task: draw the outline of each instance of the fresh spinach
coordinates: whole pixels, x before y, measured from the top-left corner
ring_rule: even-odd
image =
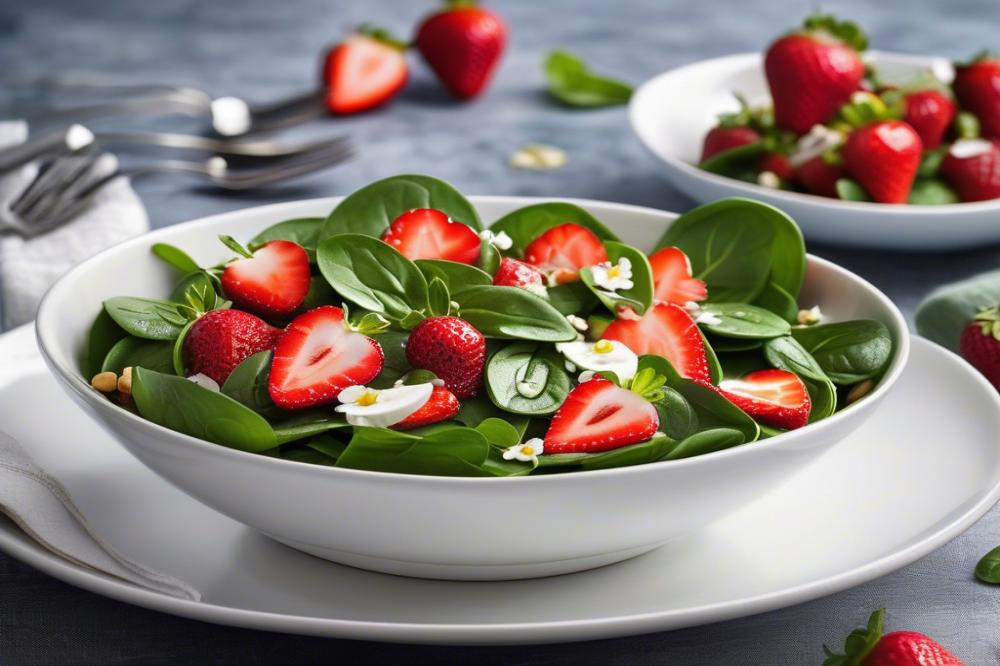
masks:
[[[297,218],[280,222],[269,227],[259,233],[251,239],[248,245],[251,250],[258,248],[273,240],[282,240],[294,242],[305,249],[310,261],[314,263],[316,259],[316,251],[321,231],[325,222],[325,218]]]
[[[256,412],[268,416],[275,416],[281,414],[280,410],[276,407],[270,397],[268,389],[268,382],[271,363],[273,355],[272,351],[262,351],[248,357],[235,367],[221,387],[221,392]]]
[[[368,383],[374,388],[390,388],[395,381],[411,370],[405,354],[405,347],[408,337],[408,333],[390,329],[373,336],[382,348],[384,358],[382,371],[374,381]]]
[[[548,82],[548,90],[551,96],[565,105],[576,107],[597,107],[627,104],[633,92],[632,86],[617,80],[593,73],[579,57],[566,51],[558,50],[550,52],[544,63],[544,72]]]
[[[573,453],[545,454],[539,457],[539,468],[546,469],[565,467],[572,467],[584,470],[604,469],[650,463],[661,459],[678,443],[662,433],[656,433],[650,440],[598,453]]]
[[[761,339],[773,338],[789,334],[791,327],[787,321],[767,309],[744,303],[731,303],[711,302],[703,305],[704,311],[718,319],[718,323],[706,323],[700,324],[704,329],[715,335],[728,338],[738,338]]]
[[[173,345],[169,342],[144,339],[132,336],[128,336],[118,341],[109,351],[102,364],[101,371],[110,371],[120,375],[126,367],[141,367],[160,372],[171,373],[173,369],[172,360],[172,351]]]
[[[218,279],[203,270],[186,274],[177,284],[173,290],[168,300],[174,303],[196,306],[202,311],[209,311],[221,305],[218,293],[221,289],[221,284],[217,285]]]
[[[455,426],[421,437],[382,428],[355,427],[353,435],[346,449],[337,460],[337,467],[399,473],[447,476],[468,476],[487,475],[481,469],[489,454],[490,446],[486,438],[475,429]]]
[[[104,308],[113,320],[128,333],[137,337],[156,340],[175,340],[189,319],[181,312],[177,303],[163,300],[132,297],[116,297],[104,301]]]
[[[298,312],[303,313],[309,310],[325,305],[340,305],[341,301],[337,294],[323,276],[314,276],[310,278],[310,284],[306,295],[298,309]]]
[[[458,305],[460,315],[487,337],[525,339],[536,341],[559,342],[576,339],[577,333],[568,320],[545,300],[521,288],[504,286],[476,286],[453,295]]]
[[[546,295],[548,302],[563,315],[575,314],[579,316],[583,316],[595,308],[598,303],[597,298],[589,287],[581,281],[574,281],[547,288]]]
[[[504,232],[510,237],[513,243],[510,251],[518,256],[523,256],[524,251],[531,242],[550,229],[565,223],[573,223],[587,228],[603,241],[617,241],[618,237],[598,219],[580,206],[563,202],[546,202],[523,207],[511,212],[497,220],[489,229],[496,233]]]
[[[485,370],[485,383],[489,397],[498,408],[518,414],[537,415],[551,414],[561,406],[572,387],[572,383],[564,368],[560,357],[550,351],[541,349],[536,343],[514,343],[499,350],[490,357]]]
[[[703,455],[743,444],[747,441],[743,432],[734,428],[724,427],[719,427],[700,431],[687,437],[679,443],[662,457],[662,460],[673,460]]]
[[[474,286],[487,286],[492,284],[492,275],[474,266],[462,263],[445,260],[416,260],[416,264],[429,283],[434,278],[440,278],[447,286],[452,295]]]
[[[353,428],[341,416],[321,411],[299,413],[283,420],[272,422],[272,428],[278,444],[284,444],[316,436],[332,430]]]
[[[435,277],[428,281],[428,316],[447,316],[450,311],[450,295],[447,284],[440,277]]]
[[[842,200],[860,202],[871,202],[872,200],[870,196],[859,183],[851,179],[845,178],[841,178],[836,181],[835,186],[838,197]]]
[[[975,576],[982,582],[993,584],[1000,584],[1000,545],[990,551],[980,559],[975,568]]]
[[[829,378],[837,385],[849,385],[880,376],[891,359],[893,348],[892,337],[885,325],[875,320],[855,320],[792,329],[792,336],[812,355]]]
[[[591,269],[587,266],[580,271],[580,279],[611,312],[616,312],[619,305],[627,305],[633,307],[639,314],[643,314],[652,303],[654,294],[652,270],[645,254],[626,244],[614,241],[605,241],[604,245],[607,252],[609,262],[613,265],[623,258],[627,259],[631,264],[633,288],[616,292],[610,292],[601,288],[594,283]]]
[[[87,345],[81,363],[84,375],[88,379],[100,372],[107,354],[117,342],[126,337],[128,333],[115,322],[103,307],[96,317],[88,332]]]
[[[196,272],[201,270],[198,264],[184,251],[172,245],[164,243],[154,243],[151,248],[153,253],[166,263],[181,273],[186,274]]]
[[[913,184],[906,203],[914,205],[940,205],[960,203],[960,198],[954,189],[940,178],[917,178]]]
[[[661,430],[670,438],[679,441],[699,431],[699,423],[697,413],[694,408],[681,393],[666,385],[663,389],[664,397],[654,404],[658,413]]]
[[[503,419],[490,417],[483,420],[474,428],[487,439],[491,445],[501,448],[507,448],[518,444],[521,440],[521,433],[512,425]]]
[[[700,162],[697,167],[709,172],[732,177],[737,177],[748,170],[751,165],[767,153],[767,147],[764,141],[759,141],[723,150]],[[756,172],[751,167],[751,171]]]

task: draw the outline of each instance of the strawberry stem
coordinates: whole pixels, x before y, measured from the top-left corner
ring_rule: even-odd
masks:
[[[663,388],[666,383],[666,377],[657,373],[651,368],[642,368],[632,379],[627,388],[638,395],[651,402],[657,402],[663,399],[665,395]]]
[[[976,324],[980,325],[981,333],[985,336],[991,336],[995,339],[1000,340],[1000,310],[996,307],[986,307],[979,310],[974,320]]]
[[[253,254],[232,237],[227,235],[219,235],[219,239],[225,246],[244,258],[252,258]]]
[[[981,127],[977,116],[971,112],[965,111],[959,111],[956,115],[953,124],[957,137],[961,139],[974,139],[981,137]]]
[[[884,609],[879,609],[871,614],[866,627],[854,629],[848,636],[845,642],[843,654],[836,653],[824,645],[824,652],[826,656],[822,666],[860,666],[864,659],[880,640],[884,631]]]
[[[410,44],[394,36],[391,32],[384,28],[370,24],[362,24],[356,29],[355,33],[369,37],[381,43],[401,51],[407,50],[410,46]]]
[[[864,51],[868,45],[868,39],[866,35],[857,24],[851,21],[839,21],[833,15],[817,13],[807,17],[804,23],[805,30],[810,33],[826,33],[858,51]]]

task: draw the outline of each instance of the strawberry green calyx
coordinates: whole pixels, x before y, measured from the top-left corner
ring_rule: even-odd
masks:
[[[990,307],[986,308],[982,308],[977,314],[974,321],[980,328],[981,332],[984,336],[992,336],[995,340],[1000,340],[1000,308],[996,307]]]
[[[852,95],[850,102],[842,106],[839,112],[839,121],[851,128],[857,128],[877,121],[901,118],[903,113],[903,99],[901,95],[898,99],[889,98],[888,101],[870,92],[857,92]]]
[[[466,8],[478,6],[476,0],[444,0],[443,4],[447,10]]]
[[[232,237],[227,235],[219,235],[218,238],[225,246],[239,255],[244,258],[252,258],[253,254]]]
[[[727,128],[742,127],[750,127],[762,134],[772,131],[774,127],[774,119],[773,110],[769,107],[752,108],[742,95],[735,93],[732,95],[738,100],[740,107],[739,111],[728,113],[723,113],[718,116],[718,126]]]
[[[957,68],[963,68],[971,66],[984,61],[995,61],[1000,59],[1000,54],[984,48],[972,56],[968,61],[962,62],[955,61],[954,66]]]
[[[823,666],[860,666],[864,659],[880,640],[884,631],[884,609],[879,609],[871,614],[866,627],[854,629],[848,636],[844,645],[844,654],[835,653],[824,645],[824,652],[826,656],[823,662]]]
[[[401,51],[406,51],[411,45],[391,34],[387,29],[369,24],[363,24],[356,29],[355,33],[369,37],[381,43]]]
[[[352,331],[366,335],[375,335],[385,332],[391,325],[389,321],[379,313],[373,312],[367,312],[355,321],[351,319],[349,307],[347,303],[342,303],[341,308],[344,313],[344,321],[347,328]]]
[[[666,383],[666,377],[657,373],[651,368],[645,368],[638,371],[635,376],[631,379],[626,388],[650,402],[657,402],[663,399],[665,395],[663,388]]]
[[[975,139],[981,137],[981,126],[978,117],[973,113],[966,111],[959,111],[956,115],[953,122],[953,127],[958,138],[963,139]]]
[[[831,15],[818,13],[807,17],[803,25],[805,31],[809,34],[826,34],[836,39],[860,52],[866,50],[868,45],[868,39],[866,35],[857,24],[851,21],[840,21]]]

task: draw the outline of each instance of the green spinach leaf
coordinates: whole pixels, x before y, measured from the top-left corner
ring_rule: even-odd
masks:
[[[881,322],[870,320],[855,320],[793,329],[792,336],[812,355],[829,378],[837,385],[849,385],[877,377],[882,373],[892,357],[893,343],[890,332]]]
[[[736,429],[725,427],[719,427],[700,431],[687,437],[679,443],[662,457],[663,460],[673,460],[703,455],[743,444],[747,441],[743,432]]]
[[[160,372],[170,373],[173,371],[172,356],[173,345],[169,342],[143,339],[132,336],[128,336],[118,341],[109,351],[103,362],[101,371],[110,371],[116,374],[121,375],[125,367],[141,367]]]
[[[487,337],[523,339],[538,341],[560,342],[576,339],[577,332],[564,316],[543,299],[521,288],[504,286],[479,286],[470,288],[454,295],[454,300],[458,303],[460,315]]]
[[[251,250],[258,248],[270,241],[277,240],[284,240],[294,242],[305,249],[311,262],[316,262],[316,251],[321,231],[325,222],[325,218],[297,218],[280,222],[265,229],[252,238],[248,245]]]
[[[104,301],[104,308],[113,320],[128,333],[137,337],[156,340],[175,340],[189,320],[180,310],[177,303],[162,300],[132,297],[116,297]]]
[[[400,473],[447,476],[479,476],[488,474],[480,469],[488,457],[490,447],[489,442],[480,432],[471,428],[456,426],[421,437],[381,428],[355,427],[353,436],[346,449],[337,460],[338,467]]]
[[[728,338],[764,339],[777,337],[789,334],[791,327],[787,321],[767,309],[743,303],[725,303],[714,302],[704,304],[703,310],[719,319],[719,323],[706,323],[700,324],[704,329],[715,335]]]
[[[548,82],[550,95],[563,104],[576,107],[596,107],[626,104],[629,100],[633,91],[632,86],[617,80],[598,75],[592,72],[578,56],[565,51],[551,51],[544,62],[544,71]]]
[[[108,353],[117,342],[126,337],[128,333],[117,324],[103,307],[96,317],[89,330],[86,349],[81,362],[83,373],[88,380],[101,371],[105,359]]]
[[[749,177],[743,177],[744,173],[757,173],[752,167],[768,150],[764,141],[759,141],[723,150],[698,163],[698,167],[709,172],[750,181]]]
[[[580,206],[563,202],[547,202],[531,205],[512,211],[495,222],[490,228],[495,233],[505,232],[513,242],[511,252],[518,256],[522,256],[527,246],[534,240],[550,229],[565,223],[575,223],[588,229],[603,241],[618,241],[617,236],[594,216]]]
[[[184,251],[172,245],[164,243],[156,243],[151,248],[152,252],[166,263],[184,275],[201,270],[197,263]]]
[[[270,397],[268,389],[268,382],[271,363],[273,355],[271,351],[264,351],[251,355],[235,367],[221,387],[222,393],[230,397],[256,412],[268,416],[276,416],[282,413],[274,404]]]
[[[535,343],[515,343],[502,348],[491,356],[486,366],[485,381],[489,397],[498,408],[518,414],[539,415],[554,413],[561,405],[572,387],[571,379],[564,369],[561,359],[554,353],[542,350]]]
[[[939,205],[960,203],[960,198],[954,189],[940,178],[917,178],[912,186],[907,203],[914,205]]]
[[[1000,583],[1000,545],[990,551],[980,559],[975,568],[975,576],[981,581],[987,583],[996,584]]]
[[[609,261],[613,265],[623,258],[627,259],[631,265],[633,288],[612,292],[602,289],[594,283],[592,271],[588,266],[580,271],[580,279],[592,292],[613,314],[619,305],[627,305],[633,307],[639,314],[643,314],[652,302],[654,292],[652,270],[646,255],[633,247],[614,241],[604,241]]]
[[[480,286],[487,286],[492,284],[492,275],[474,266],[462,263],[444,260],[417,260],[415,263],[424,275],[428,283],[434,278],[440,278],[447,286],[451,294],[455,294],[471,287]]]

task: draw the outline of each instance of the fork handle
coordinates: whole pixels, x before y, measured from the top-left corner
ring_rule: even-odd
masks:
[[[0,174],[7,173],[43,156],[53,153],[74,152],[92,144],[94,140],[94,136],[91,132],[81,125],[74,124],[62,130],[52,132],[10,148],[0,150]]]

